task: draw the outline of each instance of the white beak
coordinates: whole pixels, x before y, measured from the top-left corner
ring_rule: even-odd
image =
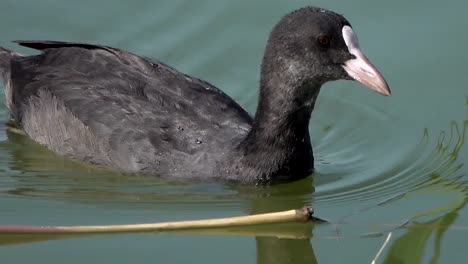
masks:
[[[356,58],[349,60],[344,63],[343,67],[350,77],[371,89],[388,97],[391,93],[390,88],[382,75],[377,69],[367,58],[361,50],[359,46],[358,40],[354,32],[350,26],[344,26],[342,30],[343,38],[347,46],[350,53],[356,57]]]

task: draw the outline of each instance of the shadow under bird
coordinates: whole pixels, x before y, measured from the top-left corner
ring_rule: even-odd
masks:
[[[254,117],[250,116],[241,106],[219,89],[207,82],[180,72],[165,64],[118,49],[106,46],[82,43],[51,41],[15,41],[20,45],[42,51],[39,55],[26,56],[0,47],[0,73],[4,81],[7,105],[12,116],[19,126],[29,137],[58,154],[127,172],[148,174],[172,178],[192,178],[234,180],[246,183],[259,183],[297,180],[313,173],[314,162],[308,127],[312,111],[321,87],[326,82],[340,79],[355,80],[384,95],[390,95],[390,90],[385,80],[360,49],[357,38],[350,24],[342,15],[317,7],[305,7],[284,16],[271,31],[266,47],[261,67],[260,90],[258,106]]]

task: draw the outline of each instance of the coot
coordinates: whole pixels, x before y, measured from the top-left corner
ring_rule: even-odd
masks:
[[[313,155],[308,128],[311,113],[322,83],[340,79],[353,79],[384,95],[390,95],[389,87],[383,77],[363,54],[350,24],[343,16],[321,8],[305,7],[284,16],[271,31],[261,66],[260,91],[258,107],[255,116],[251,117],[242,107],[220,90],[207,82],[180,72],[163,63],[108,46],[70,42],[48,41],[16,41],[20,45],[42,51],[39,55],[27,56],[0,47],[0,72],[4,81],[7,105],[13,118],[30,138],[61,155],[125,171],[177,178],[204,178],[234,180],[246,183],[260,183],[300,179],[313,173]]]

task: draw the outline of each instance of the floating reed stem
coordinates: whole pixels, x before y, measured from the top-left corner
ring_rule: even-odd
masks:
[[[146,232],[189,231],[190,230],[237,227],[244,227],[256,225],[275,224],[284,223],[313,221],[320,222],[326,222],[318,218],[313,217],[313,210],[307,206],[301,209],[270,213],[245,216],[200,220],[153,223],[114,225],[100,225],[76,226],[0,226],[0,235],[31,234],[52,234],[56,235],[60,234],[64,235],[71,234],[92,234],[115,233]]]

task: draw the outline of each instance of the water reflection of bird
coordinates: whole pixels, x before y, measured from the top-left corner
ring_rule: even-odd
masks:
[[[13,117],[30,137],[58,154],[125,171],[152,174],[168,177],[220,178],[245,182],[263,182],[291,180],[305,177],[313,171],[313,156],[308,129],[309,120],[321,85],[326,82],[341,79],[354,79],[384,95],[389,95],[390,91],[383,77],[363,54],[349,22],[341,15],[319,8],[306,7],[286,15],[272,30],[266,48],[261,70],[260,99],[254,119],[233,100],[220,90],[206,82],[179,72],[165,64],[110,47],[98,45],[50,41],[17,41],[21,45],[42,51],[40,55],[26,56],[0,47],[0,72],[6,83],[7,104]]]

